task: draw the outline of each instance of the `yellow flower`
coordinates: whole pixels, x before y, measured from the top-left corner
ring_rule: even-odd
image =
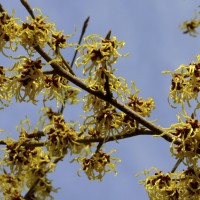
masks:
[[[97,152],[92,154],[91,158],[81,157],[73,159],[73,161],[77,161],[82,167],[83,168],[79,170],[83,170],[86,174],[89,180],[98,180],[102,181],[103,176],[108,172],[110,172],[114,171],[116,176],[117,172],[115,168],[117,162],[121,162],[121,160],[117,158],[114,158],[110,157],[110,154],[116,151],[113,150],[111,151],[107,154],[105,153],[101,150],[100,150]],[[113,162],[113,163],[111,162],[112,160]]]
[[[24,199],[21,194],[22,190],[23,192],[24,184],[23,179],[24,179],[22,175],[20,175],[8,174],[5,170],[4,173],[0,174],[0,193],[4,195],[2,196],[0,196],[1,199],[9,200],[10,199],[15,199],[24,200]]]
[[[198,94],[200,90],[200,62],[198,54],[197,57],[197,61],[192,63],[189,65],[180,65],[180,67],[173,72],[168,71],[162,72],[165,74],[170,74],[172,77],[171,85],[170,89],[169,98],[172,98],[174,102],[175,103],[182,104],[183,108],[186,101],[190,107],[190,102],[193,98],[198,104]]]
[[[55,24],[50,22],[48,22],[46,21],[47,17],[43,17],[42,14],[41,10],[38,9],[40,13],[37,15],[36,15],[34,19],[30,16],[26,17],[28,21],[23,23],[21,26],[20,33],[19,31],[18,38],[19,36],[21,46],[22,46],[26,49],[30,56],[31,54],[32,56],[32,52],[35,50],[32,48],[38,45],[42,48],[44,48],[48,43],[51,39],[51,37],[55,29]]]
[[[185,31],[182,33],[186,33],[184,34],[188,33],[192,36],[196,36],[197,35],[197,31],[195,30],[199,27],[200,23],[200,20],[195,18],[189,21],[184,21],[180,28],[180,29]]]
[[[48,100],[56,99],[57,103],[63,103],[64,99],[70,103],[73,104],[78,102],[77,95],[80,90],[77,88],[71,86],[68,82],[68,80],[58,75],[53,73],[45,74],[43,70],[43,64],[40,59],[32,60],[28,58],[22,58],[21,60],[15,63],[13,68],[6,71],[10,73],[10,75],[5,77],[4,69],[2,69],[1,76],[2,82],[3,80],[2,86],[0,89],[0,98],[2,95],[2,99],[0,101],[3,105],[3,98],[9,102],[11,97],[15,96],[16,101],[23,102],[28,102],[30,101],[35,104],[37,103],[37,98],[39,94],[43,94],[44,96],[43,102],[45,103]]]
[[[72,155],[73,154],[77,154],[81,152],[84,146],[83,145],[76,142],[76,141],[78,137],[78,133],[74,130],[73,125],[74,124],[68,124],[64,119],[62,115],[55,114],[51,109],[48,109],[46,114],[50,120],[49,124],[45,125],[43,129],[44,133],[48,136],[46,143],[46,146],[49,152],[49,155],[55,157],[61,157],[68,153],[68,150],[70,150]]]
[[[195,165],[195,164],[200,156],[200,122],[196,119],[192,119],[192,118],[188,116],[184,116],[185,120],[185,121],[182,120],[180,116],[178,116],[179,123],[173,124],[168,128],[166,128],[164,134],[165,134],[169,133],[173,135],[173,140],[170,148],[171,150],[172,155],[176,157],[178,159],[182,159],[186,158],[186,163],[188,163],[191,165]],[[179,143],[178,145],[175,143]]]
[[[67,46],[71,46],[70,47],[74,45],[74,43],[67,43],[67,41],[66,40],[73,35],[75,34],[70,34],[66,35],[62,33],[64,32],[60,31],[59,32],[55,30],[52,33],[51,40],[50,38],[49,44],[54,51],[56,51],[58,47],[59,48],[66,48]]]
[[[78,50],[81,55],[76,61],[77,68],[78,67],[82,65],[83,65],[83,74],[84,74],[88,71],[90,73],[94,66],[97,66],[103,62],[106,61],[107,65],[110,66],[116,62],[118,58],[118,57],[122,56],[118,51],[118,49],[120,49],[124,46],[125,42],[118,42],[116,37],[112,37],[112,38],[108,40],[96,34],[92,34],[84,38],[85,44],[81,44],[78,48]]]
[[[143,100],[142,98],[137,97],[137,93],[135,94],[129,96],[131,97],[128,97],[129,101],[129,102],[125,104],[133,110],[140,114],[140,115],[145,117],[147,116],[149,117],[151,113],[152,110],[155,109],[155,104],[153,99],[149,97],[147,100]]]
[[[155,200],[183,200],[181,199],[188,200],[197,200],[199,199],[200,191],[200,177],[199,179],[200,172],[199,168],[192,169],[192,168],[179,172],[175,172],[173,173],[169,172],[165,174],[161,171],[160,171],[156,168],[152,168],[150,170],[146,171],[144,171],[145,177],[146,175],[146,180],[142,180],[141,183],[143,183],[148,194],[150,199]],[[150,175],[151,170],[154,169],[155,171],[154,175]]]
[[[10,71],[14,74],[10,77],[10,81],[7,86],[7,90],[10,91],[11,94],[15,95],[16,101],[22,102],[23,101],[31,101],[35,104],[37,102],[36,98],[40,93],[44,87],[42,64],[40,59],[38,59],[34,61],[27,58],[24,58],[24,59],[14,64],[14,66]],[[28,99],[25,98],[29,97],[28,98]]]
[[[4,48],[9,49],[13,50],[11,51],[16,51],[18,43],[18,39],[17,39],[20,29],[20,25],[19,25],[15,22],[20,19],[18,19],[14,18],[14,12],[12,16],[9,16],[8,13],[4,12],[2,13],[0,13],[0,51],[6,56],[3,50]]]

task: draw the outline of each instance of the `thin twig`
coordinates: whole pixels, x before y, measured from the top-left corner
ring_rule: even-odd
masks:
[[[97,146],[95,153],[98,153],[101,148],[103,144],[103,142],[99,142],[99,144]]]
[[[171,171],[171,173],[174,173],[183,160],[183,158],[179,158],[178,160]]]
[[[97,142],[101,143],[105,143],[113,141],[117,141],[119,140],[128,138],[137,136],[142,135],[155,135],[155,133],[147,129],[136,129],[133,131],[129,131],[123,134],[119,134],[106,137],[107,138],[103,137],[88,137],[81,139],[77,139],[76,142],[85,144],[89,144]]]
[[[59,46],[56,51],[62,60],[62,61],[66,67],[72,75],[76,76],[73,70],[72,69],[71,65],[70,67],[69,65],[62,55],[60,51]]]
[[[107,40],[109,40],[111,35],[111,31],[110,29],[105,38]]]
[[[3,7],[1,3],[0,6],[0,12],[6,12]]]
[[[7,145],[7,144],[4,140],[0,140],[0,145]]]
[[[105,72],[104,70],[107,70],[107,68],[106,61],[103,61],[102,66],[103,70],[104,69],[102,72],[102,77],[106,79],[105,80],[104,88],[106,92],[106,94],[108,98],[112,98],[113,96],[112,92],[110,91],[109,78]],[[95,152],[97,153],[105,142],[106,138],[104,141],[100,141],[99,144],[98,144]],[[105,40],[109,40],[111,35],[111,29],[107,34],[105,38]],[[110,105],[108,104],[110,103],[106,102],[107,105]]]
[[[29,13],[34,20],[35,18],[35,17],[32,9],[26,0],[20,0],[22,4],[26,9]]]
[[[54,70],[49,70],[51,71],[43,71],[43,74],[47,75],[51,75],[54,74]]]
[[[82,44],[81,43],[86,30],[90,19],[89,15],[84,22],[82,29],[82,30],[79,40],[78,45]],[[75,52],[72,60],[70,66],[72,68],[78,52],[77,48]]]
[[[106,94],[108,98],[112,98],[113,96],[112,92],[110,90],[109,78],[107,74],[106,75],[105,71],[103,71],[103,75],[106,81],[105,82],[104,89],[105,87]],[[105,40],[109,40],[111,35],[111,29],[107,34],[105,38]],[[106,61],[103,61],[102,66],[106,71],[107,69]]]
[[[81,33],[78,43],[78,46],[81,44],[83,37],[87,28],[90,17],[88,16],[84,22]],[[76,49],[72,60],[70,66],[67,64],[69,63],[65,63],[64,61],[64,63],[69,70],[70,68],[72,72],[73,72],[72,68],[78,52],[78,49]],[[65,98],[64,101],[62,105],[61,104],[61,108],[59,112],[61,114],[62,114],[65,108],[66,100]],[[61,59],[65,61],[65,60],[62,56],[60,52],[59,52],[61,56]],[[75,75],[74,73],[71,74]]]

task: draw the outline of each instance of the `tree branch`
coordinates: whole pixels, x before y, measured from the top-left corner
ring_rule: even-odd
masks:
[[[158,136],[161,134],[158,132],[154,132],[148,129],[142,128],[138,128],[133,131],[129,131],[123,134],[118,134],[106,137],[107,138],[101,137],[90,137],[86,136],[85,138],[78,139],[74,142],[85,144],[98,143],[105,143],[119,140],[124,139],[141,135],[149,135],[154,136]],[[34,147],[45,146],[45,142],[25,142],[20,145],[24,146],[29,147]],[[6,143],[4,140],[0,140],[0,145],[6,145]],[[41,131],[39,133],[41,134],[38,134],[43,136],[45,134]],[[179,145],[180,144],[177,140],[175,143],[175,144]],[[172,142],[172,139],[171,141],[168,142]],[[29,138],[31,138],[30,136]]]
[[[104,94],[100,91],[97,91],[92,89],[78,78],[74,76],[70,73],[63,69],[59,64],[55,62],[51,62],[51,64],[50,64],[52,67],[57,73],[59,75],[66,78],[67,79],[79,87],[93,95],[109,103],[123,112],[129,116],[137,121],[145,127],[153,131],[154,132],[159,133],[160,136],[163,132],[163,129],[148,121],[143,117],[136,112],[132,110],[128,107],[124,105],[112,97],[113,98],[108,98],[106,94]],[[38,46],[37,46],[33,48],[48,62],[52,61],[51,57]],[[168,141],[171,142],[172,140],[172,135],[168,134],[170,135],[163,135],[162,137]]]

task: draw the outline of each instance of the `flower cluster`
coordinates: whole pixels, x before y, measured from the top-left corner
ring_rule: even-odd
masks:
[[[95,137],[99,136],[107,138],[112,135],[113,136],[120,133],[122,135],[129,131],[133,131],[138,127],[138,123],[133,119],[124,113],[119,111],[113,106],[106,102],[91,94],[87,94],[84,98],[84,102],[83,109],[85,112],[94,113],[84,117],[85,119],[82,128],[84,133],[88,133],[91,136],[95,136]],[[139,92],[135,85],[132,81],[132,87],[123,93],[123,96],[127,96],[125,105],[142,116],[149,117],[152,111],[155,107],[155,104],[152,98],[149,98],[145,100],[138,96]],[[134,90],[133,92],[130,90]]]
[[[76,142],[76,141],[78,137],[78,132],[72,127],[75,126],[64,121],[63,115],[61,115],[54,113],[50,108],[46,113],[46,114],[50,120],[49,124],[45,125],[43,129],[44,133],[48,136],[47,139],[46,144],[47,150],[48,150],[51,157],[62,157],[69,152],[67,151],[70,150],[71,154],[77,154],[81,152],[83,147],[83,145]]]
[[[26,58],[16,63],[15,64],[13,68],[12,68],[10,72],[14,74],[9,77],[9,82],[7,82],[7,91],[11,94],[15,94],[15,97],[16,101],[23,102],[21,101],[26,101],[27,96],[28,97],[27,101],[33,101],[31,102],[36,103],[35,99],[37,96],[42,90],[44,86],[43,78],[42,63],[40,59],[34,61]]]
[[[57,103],[69,100],[70,103],[76,103],[79,90],[69,85],[68,81],[64,78],[59,76],[52,71],[52,73],[44,72],[44,65],[48,65],[51,63],[42,63],[41,58],[33,60],[33,57],[36,50],[34,48],[38,46],[42,48],[49,46],[48,55],[52,54],[54,57],[52,62],[57,62],[59,65],[67,70],[58,52],[58,48],[64,48],[75,45],[67,43],[66,39],[72,36],[73,34],[66,35],[61,31],[57,31],[54,23],[48,22],[46,17],[43,16],[41,10],[37,9],[35,10],[40,12],[33,17],[28,16],[26,21],[22,21],[21,19],[14,18],[14,11],[11,17],[7,12],[1,12],[0,17],[0,50],[7,58],[13,58],[14,54],[10,55],[6,55],[8,51],[4,52],[4,49],[13,51],[17,50],[19,45],[23,47],[28,53],[28,57],[24,56],[18,56],[17,59],[20,60],[16,62],[12,68],[6,68],[1,65],[0,72],[0,104],[7,107],[11,101],[12,97],[15,97],[16,101],[22,102],[23,101],[30,101],[35,104],[37,101],[37,97],[40,93],[44,93],[44,102],[48,100],[56,99]]]
[[[84,116],[85,119],[82,126],[81,127],[82,132],[84,132],[86,136],[97,137],[102,137],[106,139],[107,137],[111,136],[115,136],[116,134],[120,134],[122,135],[127,132],[130,131],[134,131],[136,127],[136,124],[135,124],[133,119],[129,117],[124,113],[119,111],[113,106],[98,98],[93,95],[90,95],[90,98],[87,98],[87,102],[84,106],[85,111],[90,112],[92,109],[93,113],[87,116]]]
[[[182,104],[182,107],[186,101],[190,106],[190,101],[193,99],[197,101],[198,103],[198,94],[200,90],[200,55],[197,55],[197,61],[192,63],[189,65],[181,65],[177,70],[176,68],[175,72],[166,71],[162,73],[169,74],[173,77],[172,78],[170,90],[169,97],[173,99],[174,103]]]
[[[50,99],[56,99],[59,104],[59,102],[63,103],[64,99],[69,101],[69,103],[73,104],[78,102],[77,95],[80,90],[76,88],[71,86],[65,78],[61,77],[54,73],[46,74],[43,70],[43,64],[40,59],[32,60],[28,58],[22,58],[21,60],[15,63],[12,69],[0,67],[0,95],[1,99],[0,101],[3,106],[8,105],[3,101],[11,102],[11,97],[15,96],[16,101],[23,102],[28,102],[30,101],[35,104],[37,103],[37,97],[40,93],[44,95],[44,102]]]
[[[84,66],[83,69],[83,74],[85,74],[88,70],[90,74],[91,73],[94,66],[98,66],[100,63],[101,65],[103,61],[106,61],[109,66],[110,66],[116,62],[119,56],[123,55],[119,54],[118,49],[120,49],[124,46],[125,42],[118,42],[116,37],[114,37],[110,39],[106,39],[96,34],[92,34],[84,38],[85,44],[80,45],[78,48],[79,53],[82,55],[77,59],[76,64],[78,67],[82,65]]]
[[[72,36],[73,34],[66,35],[61,31],[57,31],[54,23],[47,21],[48,17],[42,15],[41,9],[36,9],[39,13],[33,18],[28,16],[26,21],[22,21],[21,19],[14,18],[14,13],[10,17],[7,12],[2,12],[0,15],[0,49],[3,54],[7,57],[13,57],[5,54],[4,49],[9,49],[12,51],[16,51],[19,45],[23,47],[27,52],[29,56],[33,56],[35,52],[34,47],[39,46],[42,48],[49,46],[51,50],[47,52],[49,53],[53,50],[54,55],[58,48],[65,48],[69,46],[73,46],[74,44],[67,43],[66,39]]]
[[[108,153],[108,154],[102,151],[102,150],[98,150],[100,151],[93,153],[91,157],[90,158],[82,157],[75,158],[75,159],[71,162],[76,161],[83,167],[79,170],[83,170],[86,174],[89,180],[99,180],[101,181],[103,177],[107,172],[111,172],[114,171],[116,175],[117,173],[117,172],[115,168],[117,162],[121,162],[120,159],[110,157],[110,155],[113,151]],[[113,160],[113,164],[112,162]]]
[[[180,116],[179,119],[178,117],[179,123],[175,124],[172,124],[171,127],[167,128],[165,132],[166,133],[171,133],[173,136],[173,141],[171,145],[171,154],[177,158],[183,159],[186,158],[188,163],[194,165],[197,161],[197,160],[200,156],[200,123],[197,119],[193,119],[188,116],[186,116],[186,121],[183,121]]]
[[[132,94],[129,98],[128,96],[129,102],[127,104],[128,108],[129,106],[130,108],[138,113],[142,116],[146,117],[147,116],[149,117],[151,113],[152,110],[155,109],[155,104],[153,99],[149,97],[148,99],[144,100],[142,98],[138,97],[138,94],[136,93],[134,94]]]
[[[39,11],[40,13],[33,18],[30,16],[27,17],[27,22],[22,23],[22,25],[20,28],[20,32],[18,36],[20,39],[20,44],[28,51],[34,47],[38,45],[42,47],[43,48],[46,46],[49,41],[50,37],[48,36],[52,35],[55,30],[55,24],[49,22],[47,23],[44,21],[48,18],[47,17],[43,17],[41,11]]]
[[[121,112],[117,112],[115,107],[110,105],[100,106],[99,104],[99,111],[93,114],[86,117],[85,118],[82,128],[83,129],[85,133],[91,133],[88,135],[92,136],[99,135],[97,136],[105,137],[105,138],[111,135],[114,135],[119,132],[122,134],[125,130],[123,130],[123,123],[125,116],[125,114]],[[90,134],[93,132],[95,132],[95,134]]]
[[[22,191],[24,186],[23,183],[22,178],[23,180],[23,176],[19,175],[14,175],[8,174],[4,169],[4,173],[2,174],[0,174],[0,181],[1,179],[0,186],[0,193],[4,195],[2,196],[0,196],[1,199],[9,200],[12,199],[24,200],[24,199],[21,194]]]
[[[51,74],[53,75],[44,75],[44,88],[42,92],[44,95],[44,99],[43,101],[45,102],[49,100],[56,99],[58,104],[60,101],[63,105],[64,101],[68,101],[70,104],[74,104],[78,102],[77,96],[80,90],[80,89],[74,87],[69,84],[68,80],[56,74]]]
[[[19,127],[16,128],[19,133],[19,137],[18,142],[8,138],[9,139],[5,140],[7,146],[5,149],[5,153],[1,159],[1,165],[10,171],[0,175],[5,178],[0,182],[5,184],[1,187],[4,191],[5,195],[8,193],[9,197],[13,196],[19,197],[19,199],[24,199],[21,196],[21,192],[28,188],[32,187],[32,186],[35,181],[40,181],[35,190],[35,200],[37,196],[43,195],[44,196],[49,196],[50,192],[55,190],[52,186],[50,181],[46,177],[46,173],[54,170],[55,165],[52,161],[49,153],[45,151],[42,147],[32,146],[28,144],[37,142],[37,137],[28,137],[37,131],[37,126],[33,131],[29,131],[30,127],[30,123],[28,119],[22,121]],[[10,177],[10,182],[5,183],[7,177]]]
[[[161,171],[160,171],[156,168],[153,169],[156,171],[154,175],[150,175],[150,172],[152,169],[146,172],[145,171],[146,179],[147,180],[142,181],[150,198],[150,199],[157,200],[170,200],[168,199],[175,200],[187,200],[189,199],[194,200],[198,200],[199,199],[200,191],[200,169],[198,168],[194,170],[189,168],[189,169],[179,172],[177,172],[173,173],[169,172],[165,174]]]
[[[184,31],[183,33],[187,34],[187,33],[191,35],[192,36],[197,36],[197,31],[195,30],[199,27],[200,23],[200,19],[195,18],[189,21],[184,21],[180,28]]]
[[[123,98],[129,90],[125,79],[121,77],[117,77],[113,74],[116,70],[112,65],[117,62],[118,57],[127,55],[121,55],[117,50],[121,49],[124,45],[126,43],[117,41],[116,37],[109,39],[105,39],[99,35],[93,34],[85,38],[85,43],[79,46],[78,50],[81,55],[76,62],[77,67],[82,66],[83,70],[82,71],[84,75],[87,75],[87,77],[84,81],[91,89],[98,90],[105,94],[109,95],[114,92],[119,98]]]

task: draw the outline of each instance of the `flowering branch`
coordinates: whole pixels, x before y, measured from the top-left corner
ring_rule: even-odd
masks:
[[[117,101],[116,99],[112,98],[111,99],[107,97],[107,95],[102,93],[101,91],[97,91],[92,89],[81,81],[80,79],[67,72],[67,71],[60,67],[58,63],[54,63],[49,55],[44,52],[39,46],[36,46],[35,48],[36,50],[47,62],[51,62],[51,65],[52,67],[57,73],[59,75],[66,78],[66,79],[70,81],[84,90],[105,101],[109,103],[125,113],[140,123],[144,126],[148,128],[154,132],[161,135],[163,133],[163,129],[146,120],[145,118],[141,116],[137,113],[126,106]],[[170,142],[172,141],[172,137],[169,133],[169,135],[163,135],[162,137],[166,140]]]
[[[142,128],[137,128],[133,131],[130,131],[123,134],[120,134],[120,133],[113,136],[108,136],[107,138],[101,137],[91,137],[87,136],[83,138],[78,138],[75,142],[82,144],[103,143],[102,142],[104,143],[121,140],[122,139],[124,139],[141,135],[158,136],[161,134],[158,132],[154,132],[148,129]],[[22,146],[29,147],[34,147],[44,146],[47,144],[44,142],[24,142],[20,145]],[[40,131],[37,133],[31,134],[26,137],[31,138],[32,138],[44,136],[45,135],[44,132]],[[0,145],[7,145],[7,144],[4,140],[0,140]],[[176,144],[180,144],[179,140],[174,143]],[[170,137],[168,142],[173,142],[172,141],[172,140],[170,141]]]
[[[101,181],[103,176],[108,172],[114,171],[116,174],[115,166],[120,160],[109,155],[114,151],[107,153],[103,150],[104,143],[142,135],[159,136],[171,143],[170,148],[171,154],[176,158],[177,162],[170,172],[166,175],[161,171],[157,170],[153,176],[149,176],[149,172],[145,172],[146,177],[145,186],[151,199],[158,195],[158,199],[165,197],[175,199],[183,198],[184,191],[189,196],[195,194],[198,198],[200,181],[198,161],[200,153],[200,123],[196,117],[196,113],[200,106],[198,98],[200,89],[200,55],[197,55],[197,60],[189,65],[181,65],[174,73],[169,71],[163,72],[172,76],[169,98],[173,100],[174,104],[181,104],[182,112],[178,117],[178,123],[172,125],[168,128],[163,128],[147,120],[155,106],[154,100],[149,97],[146,101],[138,96],[139,91],[133,83],[130,88],[123,77],[116,77],[115,73],[117,69],[113,66],[119,58],[128,54],[120,54],[119,50],[125,45],[124,41],[119,42],[115,36],[111,37],[111,31],[104,37],[94,34],[85,37],[83,45],[81,43],[88,24],[89,17],[85,20],[78,43],[71,64],[61,55],[61,50],[76,45],[66,40],[74,34],[67,35],[57,30],[54,23],[48,22],[40,10],[38,14],[34,15],[33,10],[26,0],[20,0],[30,15],[25,23],[14,17],[14,12],[10,17],[0,4],[1,53],[8,58],[15,58],[5,54],[3,50],[14,52],[21,46],[25,49],[27,55],[17,57],[18,61],[10,69],[0,65],[0,101],[1,109],[10,104],[14,98],[19,102],[30,102],[37,104],[39,95],[43,95],[43,102],[54,100],[62,105],[60,111],[55,112],[45,106],[41,109],[43,113],[34,129],[30,131],[30,120],[27,118],[16,127],[20,137],[15,142],[11,137],[0,141],[0,145],[6,145],[2,162],[11,172],[2,169],[0,189],[7,199],[31,199],[41,196],[45,199],[54,189],[46,176],[49,172],[53,171],[57,163],[63,159],[69,153],[75,157],[72,161],[77,161],[89,179],[97,179]],[[82,124],[78,124],[66,121],[62,113],[66,103],[73,104],[83,102],[84,120]],[[196,29],[199,25],[199,19],[190,23],[186,22],[183,27],[186,33],[196,33]],[[191,100],[195,100],[197,104],[191,115],[186,114],[185,103],[189,105]],[[85,79],[78,77],[72,69],[75,61],[76,67],[82,67],[82,73]],[[185,171],[175,172],[181,163],[188,167]],[[28,192],[22,198],[22,187],[26,184],[29,188]],[[82,99],[78,97],[80,90],[86,93]],[[47,64],[51,66],[52,70],[46,69]],[[39,58],[33,59],[38,52]],[[8,189],[14,186],[13,192]],[[76,58],[78,51],[81,55]],[[41,126],[43,131],[38,131]],[[77,87],[72,87],[73,83]]]

